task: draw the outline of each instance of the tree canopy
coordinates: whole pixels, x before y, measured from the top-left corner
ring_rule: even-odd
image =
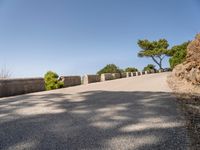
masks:
[[[177,65],[183,62],[184,60],[185,62],[187,51],[187,47],[190,42],[190,41],[186,42],[185,42],[179,45],[174,46],[168,51],[167,55],[172,57],[169,59],[170,66],[172,69]]]
[[[155,70],[155,65],[151,64],[148,64],[147,66],[143,68],[143,71],[150,71],[154,70],[155,72],[156,68]]]
[[[109,64],[107,65],[96,73],[99,74],[99,75],[105,73],[121,73],[121,69],[118,68],[120,67],[118,67],[114,64]]]
[[[138,56],[141,57],[148,57],[152,58],[152,59],[159,67],[159,69],[162,69],[162,62],[168,50],[169,45],[167,40],[165,39],[160,39],[157,41],[151,41],[144,39],[146,40],[138,40],[138,44],[141,49],[138,53]]]
[[[133,67],[129,67],[125,69],[125,72],[137,72],[139,70],[137,68]]]

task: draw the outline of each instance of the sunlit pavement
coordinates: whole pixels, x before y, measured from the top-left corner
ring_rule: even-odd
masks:
[[[171,91],[166,83],[166,79],[169,73],[154,74],[139,76],[92,84],[45,92],[42,92],[0,99],[0,149],[7,149],[11,150],[18,149],[64,149],[111,149],[116,150],[135,149],[139,150],[146,149],[158,150],[181,149],[187,149],[188,144],[186,130],[184,127],[184,121],[178,109],[174,96],[172,96]]]

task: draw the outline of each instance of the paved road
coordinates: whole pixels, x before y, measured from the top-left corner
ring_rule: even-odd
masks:
[[[11,150],[20,149],[32,149],[51,150],[61,149],[65,150],[88,149],[93,150],[97,149],[124,150],[141,150],[145,149],[160,150],[181,150],[187,149],[187,138],[183,120],[178,110],[174,97],[170,94],[171,90],[167,87],[166,78],[169,73],[162,73],[115,80],[87,85],[83,85],[69,88],[45,92],[41,92],[37,93],[0,99],[0,149],[7,149]]]

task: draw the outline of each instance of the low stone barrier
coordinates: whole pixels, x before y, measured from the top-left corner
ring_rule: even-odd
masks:
[[[131,72],[126,72],[126,77],[131,77]]]
[[[114,79],[119,79],[121,77],[120,73],[112,73],[113,80]]]
[[[0,97],[3,97],[3,83],[4,82],[0,81]]]
[[[136,76],[136,72],[132,72],[132,76]]]
[[[112,80],[113,78],[112,73],[103,73],[105,74],[101,74],[101,81],[103,81]]]
[[[100,75],[86,75],[84,76],[83,77],[83,84],[87,84],[91,83],[100,82],[101,78],[100,80]]]
[[[146,74],[144,70],[143,72],[142,70],[141,75],[145,75]]]
[[[61,76],[60,79],[63,83],[64,81],[64,87],[68,87],[72,86],[81,85],[81,77],[79,76]]]
[[[156,71],[155,70],[152,70],[148,71],[148,74],[156,73]]]
[[[141,74],[141,72],[135,72],[135,76],[140,76]]]
[[[17,95],[35,92],[44,91],[45,89],[45,83],[43,78],[24,78],[20,79],[0,79],[0,97],[12,96]],[[155,73],[156,73],[155,69],[150,71],[136,72],[112,73],[107,73],[99,75],[87,75],[83,76],[83,84],[87,84],[97,82],[111,80],[121,78],[130,77],[148,74]],[[81,85],[81,77],[79,76],[62,76],[61,75],[60,80],[64,82],[64,87],[68,87],[77,85]],[[159,70],[159,71],[156,72],[163,72],[165,70]]]
[[[0,97],[12,96],[17,95],[29,93],[43,91],[45,90],[45,83],[43,78],[25,78],[21,79],[0,79]]]
[[[121,77],[120,75],[121,78],[126,78],[126,73],[125,72],[121,73]]]

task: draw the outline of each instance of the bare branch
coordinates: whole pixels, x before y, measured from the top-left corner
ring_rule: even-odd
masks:
[[[10,78],[11,77],[11,73],[7,68],[5,65],[0,71],[0,78],[6,79],[4,78]]]

